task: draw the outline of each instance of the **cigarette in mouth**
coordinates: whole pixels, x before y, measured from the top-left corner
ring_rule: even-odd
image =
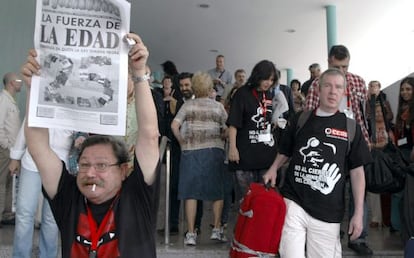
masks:
[[[92,190],[93,193],[96,189],[96,184],[93,184],[91,191]]]

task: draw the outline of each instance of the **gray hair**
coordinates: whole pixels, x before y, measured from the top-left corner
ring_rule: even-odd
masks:
[[[309,66],[309,70],[314,69],[320,69],[320,65],[318,63],[314,63]]]
[[[344,87],[346,90],[347,84],[347,83],[345,75],[339,69],[335,68],[330,68],[323,72],[319,78],[319,88],[321,88],[325,79],[326,76],[331,75],[337,75],[341,76],[344,80]]]

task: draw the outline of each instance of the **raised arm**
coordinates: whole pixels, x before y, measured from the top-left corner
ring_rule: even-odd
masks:
[[[149,54],[147,49],[139,36],[135,34],[127,34],[128,38],[134,39],[136,43],[129,52],[129,64],[132,74],[134,83],[135,93],[136,112],[137,116],[138,128],[137,142],[135,148],[136,156],[142,170],[145,182],[150,185],[154,182],[156,175],[155,173],[156,167],[159,161],[159,154],[158,139],[159,135],[156,109],[151,92],[148,80],[141,80],[146,73],[146,64]]]
[[[62,171],[62,163],[58,157],[50,147],[49,142],[49,134],[48,129],[42,128],[28,127],[28,123],[26,118],[25,125],[25,134],[27,147],[39,171],[44,189],[50,198],[53,198],[56,194],[59,181]],[[33,48],[29,53],[26,63],[22,66],[21,71],[24,80],[27,86],[27,104],[26,113],[29,114],[30,89],[32,77],[35,74],[40,75],[40,66],[36,59],[37,53]]]

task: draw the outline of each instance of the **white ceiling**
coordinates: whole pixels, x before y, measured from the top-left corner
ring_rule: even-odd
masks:
[[[282,72],[282,82],[286,83],[286,75],[283,70],[290,67],[293,71],[293,78],[297,78],[303,82],[309,78],[308,65],[315,62],[321,63],[323,69],[327,68],[327,52],[326,13],[324,6],[335,5],[337,20],[337,44],[345,44],[351,52],[350,71],[363,76],[366,81],[376,79],[387,85],[414,71],[414,24],[413,20],[414,0],[230,0],[132,0],[131,19],[131,30],[139,33],[150,50],[150,64],[153,70],[161,70],[159,64],[167,60],[175,61],[179,72],[205,70],[215,67],[216,54],[225,54],[226,68],[231,71],[243,67],[249,74],[254,64],[263,59],[273,60]],[[210,4],[208,9],[199,8],[198,4]],[[287,29],[294,29],[296,33],[286,33]],[[210,52],[215,48],[219,53]]]

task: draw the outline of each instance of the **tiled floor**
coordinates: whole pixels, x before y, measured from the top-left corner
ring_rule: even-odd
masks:
[[[183,236],[185,229],[184,223],[180,223],[180,234],[169,237],[169,244],[165,244],[165,239],[163,235],[157,235],[157,247],[158,257],[165,258],[178,258],[184,257],[203,258],[201,257],[215,258],[228,257],[230,243],[218,243],[209,239],[211,231],[209,225],[212,221],[212,212],[210,203],[205,202],[204,207],[204,214],[202,228],[202,233],[199,237],[197,246],[193,247],[184,246],[183,241]],[[388,228],[380,228],[376,229],[369,229],[369,234],[368,241],[369,245],[374,251],[374,257],[386,257],[390,258],[403,257],[403,247],[398,234],[391,234]],[[4,258],[11,257],[14,226],[3,226],[0,230],[0,258]],[[164,222],[165,210],[164,191],[162,191],[158,220],[158,228],[163,228]],[[231,239],[231,234],[237,214],[234,208],[231,213],[227,235]],[[353,257],[357,255],[346,246],[346,240],[343,241],[343,257]],[[33,257],[36,257],[37,249],[37,236],[38,232],[36,229],[34,244],[35,248]],[[0,194],[3,194],[4,188],[0,185]]]
[[[158,235],[158,249],[159,257],[211,257],[209,258],[227,257],[230,245],[230,243],[218,243],[209,239],[211,230],[207,225],[212,222],[212,209],[206,205],[203,220],[202,233],[198,239],[197,246],[193,247],[184,246],[183,241],[183,236],[186,226],[180,225],[180,233],[177,235],[169,237],[170,244],[166,245],[165,242],[165,237],[162,235]],[[369,229],[368,244],[374,251],[374,257],[403,257],[403,247],[398,233],[391,234],[388,228],[379,228],[375,229]],[[347,242],[344,238],[342,242],[343,250],[343,257],[352,257],[357,255],[347,247]],[[236,213],[234,210],[232,213],[233,220],[229,222],[229,229],[227,233],[230,240],[232,235],[231,229],[234,224]]]
[[[193,247],[184,246],[183,242],[184,226],[181,226],[179,235],[171,236],[169,240],[170,244],[166,245],[164,236],[160,234],[157,234],[157,239],[158,245],[157,249],[158,253],[158,257],[164,258],[171,257],[169,258],[190,257],[198,258],[205,257],[212,258],[227,257],[230,243],[219,243],[209,239],[211,231],[210,227],[208,225],[212,220],[210,207],[206,203],[203,223],[202,232],[198,240],[197,246]],[[388,228],[380,228],[378,229],[370,229],[369,236],[369,245],[374,251],[374,257],[403,257],[402,245],[398,234],[390,234]],[[3,226],[0,230],[0,258],[12,257],[11,256],[14,226]],[[351,257],[356,256],[353,252],[346,247],[346,241],[343,241],[343,257]],[[36,229],[35,234],[36,234],[33,246],[37,246],[37,236],[38,232]],[[162,220],[159,222],[159,229],[163,224]],[[35,247],[34,254],[36,258],[37,248]],[[231,239],[231,230],[229,230],[228,235]],[[234,219],[230,222],[230,226],[234,224]],[[234,218],[236,213],[233,210],[232,214]]]

